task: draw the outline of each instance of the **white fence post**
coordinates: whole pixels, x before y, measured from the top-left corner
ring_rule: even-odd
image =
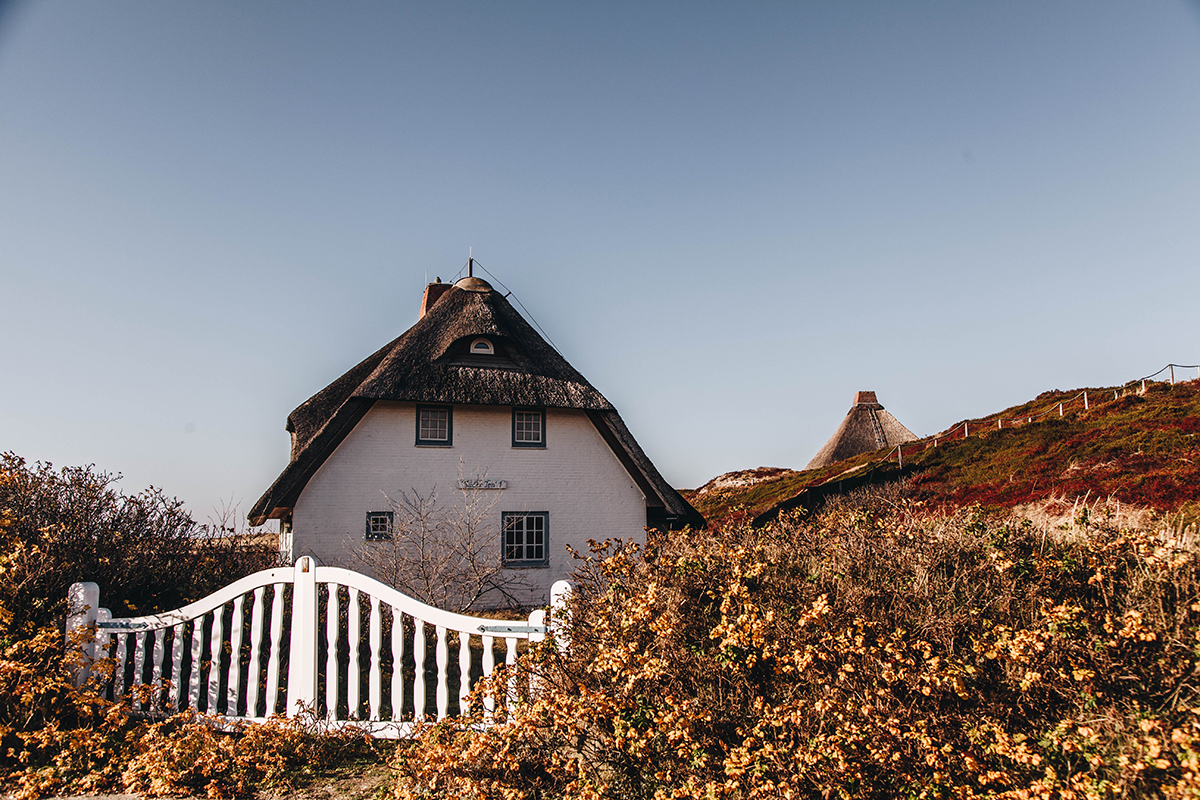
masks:
[[[81,630],[95,624],[99,605],[99,586],[93,582],[77,582],[70,586],[68,592],[68,612],[65,628],[65,644],[67,652],[73,654],[76,660],[72,665],[75,687],[82,687],[90,676],[90,667],[95,655],[95,634]]]
[[[316,560],[310,556],[300,556],[295,565],[292,600],[292,612],[287,695],[287,715],[294,718],[302,709],[314,709],[316,700],[317,676],[317,619]]]
[[[1087,392],[1085,391],[1083,394],[1084,403],[1085,411],[1089,409],[1089,405]]]
[[[560,651],[565,653],[570,646],[570,615],[569,602],[573,593],[573,588],[570,582],[565,580],[559,580],[552,585],[550,595],[549,633],[553,637]]]

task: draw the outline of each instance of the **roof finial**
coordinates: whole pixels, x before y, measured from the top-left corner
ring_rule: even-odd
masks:
[[[468,273],[468,277],[473,277],[473,264],[472,249],[473,248],[469,247]]]

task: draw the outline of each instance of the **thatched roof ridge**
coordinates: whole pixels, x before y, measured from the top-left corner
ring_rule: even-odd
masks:
[[[874,392],[859,392],[853,405],[835,432],[809,463],[805,469],[816,469],[849,458],[885,447],[891,447],[905,442],[914,441],[918,438],[877,402]]]
[[[705,527],[706,521],[661,475],[637,442],[615,409],[607,411],[589,411],[588,415],[597,429],[642,491],[652,509],[662,509],[653,514],[656,523],[673,527],[681,527],[686,524],[695,527]]]
[[[527,406],[572,409],[598,413],[590,418],[647,495],[649,505],[696,525],[704,520],[665,482],[633,438],[611,404],[522,318],[506,299],[479,280],[483,288],[460,288],[464,281],[444,293],[412,328],[367,358],[299,406],[288,416],[287,429],[292,435],[291,463],[249,513],[253,525],[284,514],[292,507],[309,478],[377,400],[476,405]],[[464,341],[486,336],[496,347],[498,357],[486,362],[464,357]]]

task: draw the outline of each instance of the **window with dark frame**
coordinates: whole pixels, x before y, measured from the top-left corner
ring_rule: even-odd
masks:
[[[545,409],[531,409],[513,408],[512,435],[512,447],[520,447],[541,448],[546,446],[545,427]]]
[[[452,411],[450,407],[438,406],[417,406],[417,420],[416,445],[445,446],[452,446]]]
[[[367,541],[376,541],[391,540],[393,533],[393,512],[388,511],[384,512],[367,512],[365,537]]]
[[[548,561],[548,512],[503,512],[504,552],[503,562],[505,566],[530,566],[545,565]]]

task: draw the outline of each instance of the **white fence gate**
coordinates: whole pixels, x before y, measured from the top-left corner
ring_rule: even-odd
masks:
[[[535,610],[527,620],[494,620],[452,613],[421,603],[372,578],[343,568],[319,566],[312,556],[302,556],[293,567],[264,570],[241,579],[203,599],[168,613],[114,620],[107,609],[99,608],[99,587],[94,583],[76,583],[70,588],[67,624],[67,647],[82,647],[84,660],[111,657],[116,662],[110,691],[114,701],[132,692],[133,708],[153,715],[189,709],[234,720],[261,721],[283,711],[290,717],[307,710],[333,724],[355,724],[380,737],[407,737],[418,722],[464,712],[473,683],[493,672],[499,646],[504,663],[515,663],[519,640],[542,641],[549,633],[565,644],[564,613],[553,613],[548,625],[545,610]],[[571,584],[559,580],[551,590],[551,612],[564,609]],[[482,700],[485,717],[491,719],[496,699],[490,692]],[[95,637],[80,641],[80,628],[95,624]],[[86,667],[76,677],[80,685],[89,678]],[[515,698],[516,686],[510,682],[506,695]]]

